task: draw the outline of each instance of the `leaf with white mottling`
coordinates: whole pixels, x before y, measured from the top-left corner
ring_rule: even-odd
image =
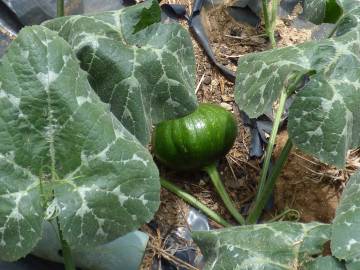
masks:
[[[114,239],[137,228],[151,219],[159,204],[159,178],[157,169],[150,154],[133,135],[128,132],[93,91],[70,46],[54,32],[42,26],[25,27],[9,47],[7,53],[0,61],[0,253],[0,260],[15,260],[29,253],[41,236],[41,225],[45,217],[57,217],[65,239],[73,247],[84,247],[97,245]]]
[[[336,23],[336,28],[335,35],[340,36],[352,30],[358,26],[360,22],[360,0],[304,0],[304,15],[307,19],[316,24],[325,23]]]
[[[305,265],[303,270],[344,270],[346,269],[344,264],[340,262],[333,257],[329,256],[325,256],[327,257],[319,257],[317,258],[313,261]]]
[[[153,0],[152,2],[151,0],[151,6],[148,8],[144,8],[141,12],[139,20],[135,26],[134,27],[133,33],[135,33],[144,29],[154,23],[157,23],[161,21],[161,10],[158,4],[158,2]]]
[[[330,236],[330,226],[325,224],[317,223],[311,223],[307,224],[287,222],[277,222],[275,223],[247,226],[235,227],[212,231],[197,231],[192,234],[195,241],[199,246],[206,260],[205,270],[261,270],[265,269],[270,270],[292,270],[297,269],[309,260],[312,260],[312,256],[320,254],[322,251],[324,243],[328,241]]]
[[[195,62],[191,39],[188,32],[178,24],[173,23],[169,24],[155,23],[134,34],[133,33],[145,9],[154,6],[154,0],[112,12],[106,12],[94,15],[83,15],[59,18],[46,22],[45,26],[60,33],[58,34],[70,43],[75,51],[83,69],[89,73],[89,81],[93,88],[103,101],[110,104],[111,110],[124,126],[144,144],[149,142],[151,125],[162,121],[183,116],[192,112],[197,106],[195,94]],[[155,17],[148,23],[156,21]],[[160,11],[157,17],[160,21]]]
[[[346,263],[346,270],[359,270],[360,268],[360,257],[355,260],[351,261],[350,261]]]
[[[343,35],[348,32],[353,30],[354,29],[359,28],[360,22],[360,1],[356,3],[355,7],[344,14],[337,24],[336,29],[335,36],[339,36]]]
[[[235,95],[235,99],[239,107],[254,118],[271,109],[273,103],[278,97],[283,87],[285,87],[289,78],[296,74],[302,74],[315,73],[310,80],[298,94],[289,110],[289,116],[288,129],[292,140],[303,151],[314,155],[324,162],[330,163],[340,167],[344,166],[348,150],[360,146],[360,96],[360,32],[355,30],[335,38],[321,41],[309,42],[299,45],[253,54],[247,55],[239,59]]]
[[[343,193],[338,207],[336,211],[336,215],[333,223],[332,230],[331,246],[332,254],[339,259],[347,261],[347,262],[360,261],[360,171],[358,171],[353,175],[352,175]]]
[[[312,22],[316,24],[325,23],[336,23],[342,14],[342,9],[337,2],[337,0],[305,0],[304,3],[304,14],[305,18]]]
[[[134,231],[103,245],[94,247],[87,249],[72,250],[72,255],[74,262],[78,269],[99,270],[118,270],[120,265],[123,270],[138,270],[143,258],[148,241],[148,235],[139,231]],[[34,249],[31,254],[39,257],[45,260],[61,263],[64,263],[64,259],[59,251],[61,248],[61,243],[59,242],[57,226],[44,221],[43,228],[42,238]]]

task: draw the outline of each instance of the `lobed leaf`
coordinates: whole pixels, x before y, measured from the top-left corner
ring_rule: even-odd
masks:
[[[359,267],[360,255],[360,180],[360,171],[358,171],[353,175],[352,175],[346,187],[343,192],[339,205],[336,211],[336,215],[332,226],[331,249],[334,256],[351,264],[357,264]],[[356,267],[352,269],[357,269]]]
[[[66,241],[73,247],[83,247],[92,246],[107,242],[135,229],[151,219],[159,204],[159,180],[158,171],[149,152],[122,125],[111,113],[108,106],[102,102],[91,88],[87,79],[87,74],[81,68],[69,44],[55,33],[42,26],[25,27],[19,34],[16,40],[12,42],[0,63],[0,254],[0,260],[15,260],[29,253],[41,237],[42,220],[57,218]]]
[[[103,102],[109,103],[111,110],[124,126],[144,144],[149,142],[151,126],[162,121],[186,115],[194,111],[197,105],[195,94],[195,62],[191,39],[187,31],[178,24],[171,24],[153,23],[160,19],[160,13],[154,12],[154,1],[147,2],[112,12],[106,12],[94,15],[83,15],[59,18],[43,23],[47,27],[56,31],[70,44],[76,53],[83,69],[89,73],[89,79],[90,83]],[[149,18],[151,12],[151,21],[143,18]]]
[[[300,149],[317,157],[322,161],[333,164],[340,167],[344,166],[348,150],[360,146],[360,108],[357,104],[360,104],[360,42],[359,31],[353,30],[341,36],[331,39],[321,41],[311,42],[265,52],[247,55],[239,59],[235,95],[235,99],[239,107],[253,118],[257,117],[266,111],[272,109],[272,104],[278,97],[282,89],[294,75],[311,74],[310,80],[297,95],[289,111],[288,129],[291,138]]]
[[[236,227],[212,231],[197,231],[192,234],[195,241],[199,246],[206,260],[205,270],[217,270],[223,269],[230,270],[234,269],[239,270],[282,269],[295,270],[309,260],[312,260],[312,256],[320,254],[324,243],[328,241],[330,236],[330,226],[325,224],[315,223],[306,224],[287,222],[277,222],[266,224]]]

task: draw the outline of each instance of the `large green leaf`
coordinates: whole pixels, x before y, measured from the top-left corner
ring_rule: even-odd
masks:
[[[296,145],[305,152],[315,155],[322,161],[330,163],[340,167],[344,167],[347,151],[360,145],[360,95],[360,36],[356,29],[341,36],[331,39],[303,44],[244,56],[239,61],[236,85],[235,99],[240,108],[246,112],[252,117],[257,117],[271,108],[273,103],[278,97],[281,91],[288,83],[288,79],[297,74],[315,73],[297,96],[289,111],[289,121],[288,128],[290,136]]]
[[[235,227],[214,231],[198,231],[193,233],[193,237],[195,241],[199,246],[206,260],[205,270],[250,270],[281,270],[279,269],[295,270],[309,260],[312,260],[312,256],[320,254],[323,248],[323,244],[329,240],[330,234],[330,226],[325,224],[315,223],[306,224],[287,222],[278,222],[269,224],[248,226]]]
[[[342,195],[340,203],[336,211],[336,216],[334,220],[332,228],[331,249],[334,256],[341,260],[344,260],[348,262],[356,261],[360,261],[360,170],[350,178],[350,179]]]
[[[120,268],[126,270],[138,270],[143,258],[148,241],[148,235],[140,231],[136,231],[127,234],[109,243],[100,246],[79,250],[72,250],[72,255],[75,265],[81,269],[94,270],[115,270]],[[52,226],[49,222],[44,222],[42,238],[32,252],[33,255],[43,258],[43,259],[55,262],[63,263],[64,260],[60,253],[61,247],[58,236],[58,232],[56,226]]]
[[[360,268],[360,258],[357,259],[352,261],[347,262],[346,265],[346,270],[359,270]]]
[[[336,23],[335,35],[339,36],[344,34],[348,32],[354,28],[358,27],[360,20],[360,0],[304,0],[304,16],[310,21],[316,24],[324,23],[325,22]]]
[[[87,80],[87,74],[81,68],[70,46],[54,32],[42,26],[26,27],[9,47],[0,64],[0,260],[15,260],[31,251],[41,236],[41,228],[44,218],[57,217],[65,238],[72,247],[85,247],[107,242],[135,229],[151,219],[159,204],[159,190],[158,171],[148,151],[122,125],[109,111],[109,106],[102,102],[91,88]]]
[[[91,85],[103,101],[110,104],[111,110],[127,129],[132,133],[145,145],[149,140],[151,125],[169,119],[178,117],[190,113],[196,108],[195,86],[195,63],[191,40],[187,31],[178,24],[171,24],[153,23],[156,19],[160,20],[160,12],[154,12],[154,2],[148,1],[144,3],[116,11],[87,16],[74,16],[61,18],[48,21],[44,25],[55,31],[70,43],[77,55],[83,69],[88,72]],[[145,21],[144,12],[147,8],[154,18]],[[152,24],[142,30],[133,34],[135,30],[142,29],[146,23]]]
[[[319,257],[305,265],[303,270],[345,270],[345,265],[334,258],[335,257],[328,256],[324,257]]]
[[[342,9],[337,2],[337,0],[305,0],[304,3],[304,16],[310,21],[316,24],[325,23],[336,23],[342,14]]]
[[[347,12],[356,8],[360,6],[360,0],[337,0],[337,1],[341,7],[342,7],[345,12]]]

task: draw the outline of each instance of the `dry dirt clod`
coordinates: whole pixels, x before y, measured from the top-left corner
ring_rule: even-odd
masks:
[[[223,102],[219,104],[221,105],[220,106],[229,111],[231,111],[232,110],[232,106],[230,104]]]
[[[211,76],[206,76],[204,79],[203,83],[206,85],[210,85],[212,81]]]
[[[222,100],[225,102],[229,102],[233,101],[233,97],[232,97],[229,95],[221,95]]]

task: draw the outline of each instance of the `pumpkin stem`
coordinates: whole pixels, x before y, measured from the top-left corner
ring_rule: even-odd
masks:
[[[208,173],[213,184],[215,188],[225,205],[228,210],[238,223],[242,225],[245,225],[245,220],[243,217],[236,208],[232,200],[228,194],[220,178],[220,176],[217,169],[215,164],[210,164],[212,165],[205,166],[203,170]]]
[[[210,218],[219,224],[225,227],[231,227],[232,225],[230,224],[223,218],[215,212],[200,202],[194,197],[186,192],[180,189],[180,188],[168,181],[163,178],[160,178],[161,186],[166,189],[173,193],[194,207],[200,210]]]

